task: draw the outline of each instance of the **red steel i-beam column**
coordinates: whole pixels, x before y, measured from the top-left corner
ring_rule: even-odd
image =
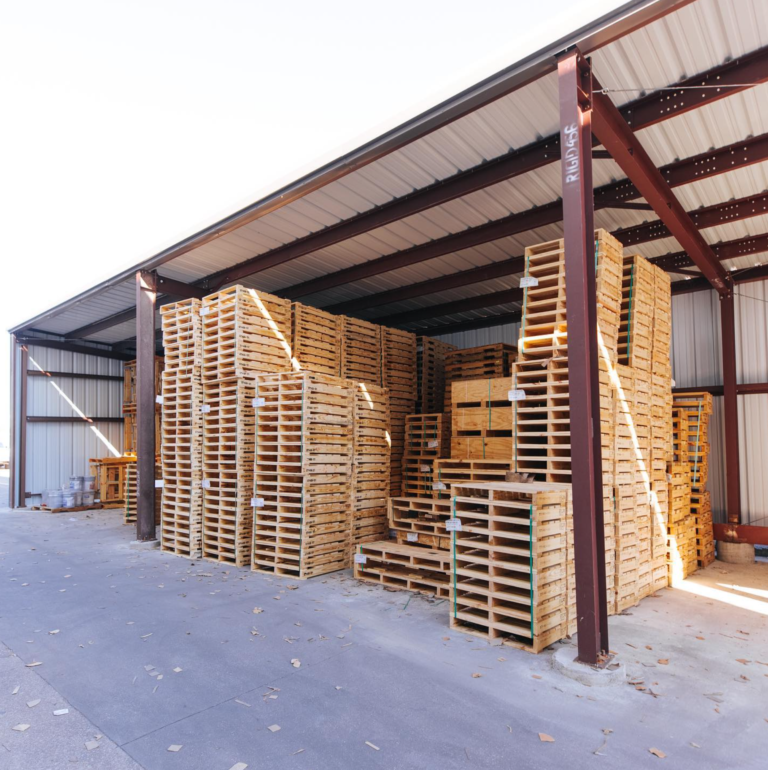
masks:
[[[560,121],[562,156],[561,163],[565,253],[567,338],[570,392],[572,484],[578,643],[578,658],[582,663],[596,664],[601,653],[608,650],[601,455],[599,416],[599,396],[593,196],[591,111],[592,107],[591,66],[577,49],[560,56],[558,63]]]
[[[137,541],[156,540],[155,521],[155,358],[155,326],[156,274],[146,271],[138,271],[136,276],[137,334],[136,340],[137,354],[137,412],[136,419],[137,441]]]
[[[732,291],[720,297],[722,348],[725,449],[726,483],[726,504],[728,524],[741,524],[739,442],[737,386],[736,368],[734,296]]]

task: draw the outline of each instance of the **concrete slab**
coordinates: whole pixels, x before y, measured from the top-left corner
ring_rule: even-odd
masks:
[[[549,767],[567,763],[570,768],[592,767],[596,761],[637,768],[660,761],[648,749],[661,749],[677,768],[762,768],[768,745],[768,669],[768,563],[745,566],[715,564],[677,590],[666,590],[610,622],[612,644],[634,685],[590,689],[551,670],[551,651],[535,656],[448,630],[448,603],[358,583],[345,572],[305,582],[276,579],[235,567],[128,549],[134,530],[121,525],[118,511],[64,515],[0,512],[0,639],[24,662],[42,661],[44,665],[24,671],[41,678],[144,769],[226,770],[236,763],[293,768]],[[19,738],[4,721],[0,734]],[[540,741],[539,732],[554,737],[554,743]],[[0,708],[6,707],[7,690],[0,693]]]

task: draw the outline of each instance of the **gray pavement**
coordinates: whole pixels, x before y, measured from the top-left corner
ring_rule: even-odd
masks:
[[[552,671],[549,652],[535,656],[448,630],[448,603],[359,583],[344,572],[303,582],[278,579],[234,567],[127,548],[134,532],[120,524],[120,511],[73,514],[0,512],[0,640],[7,648],[0,653],[0,769],[74,767],[227,770],[240,761],[250,768],[445,768],[652,767],[661,761],[650,749],[665,753],[667,766],[677,768],[764,768],[768,741],[768,563],[740,569],[716,563],[681,590],[665,590],[622,617],[611,618],[611,644],[626,664],[633,683],[603,690],[587,688]],[[99,734],[99,748],[87,752],[84,743]],[[22,734],[11,729],[22,721],[31,727]],[[70,714],[53,717],[60,703]],[[30,709],[25,701],[38,698],[42,703]]]

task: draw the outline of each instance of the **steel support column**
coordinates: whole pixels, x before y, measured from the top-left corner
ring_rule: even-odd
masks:
[[[137,338],[137,414],[136,419],[137,443],[137,541],[150,541],[155,539],[155,380],[155,331],[156,273],[139,270],[136,274]]]
[[[726,505],[728,524],[737,525],[741,523],[740,490],[739,435],[735,340],[735,327],[734,296],[732,291],[725,295],[720,296],[723,378],[726,484]]]
[[[567,304],[566,309],[570,394],[572,478],[578,645],[578,659],[584,663],[596,664],[608,648],[601,452],[599,421],[599,395],[592,164],[592,80],[590,64],[576,48],[558,59],[560,122],[562,154],[562,186]]]

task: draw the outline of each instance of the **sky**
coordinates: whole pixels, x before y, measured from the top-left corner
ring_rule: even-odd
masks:
[[[410,117],[621,4],[615,0],[473,0],[389,0],[385,3],[297,0],[283,4],[238,0],[66,0],[0,1],[3,22],[0,32],[0,220],[3,232],[0,289],[0,329],[5,330],[132,265],[309,170]],[[9,337],[0,332],[0,442],[7,444],[9,425]]]

